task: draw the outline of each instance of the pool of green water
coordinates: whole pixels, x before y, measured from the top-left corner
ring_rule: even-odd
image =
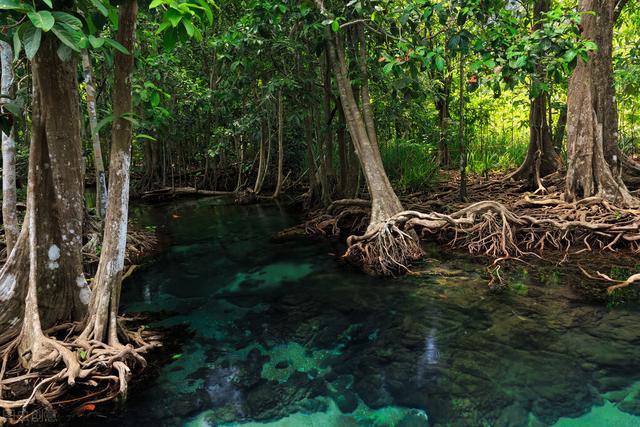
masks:
[[[234,206],[217,198],[133,209],[139,224],[154,228],[171,242],[167,250],[127,281],[121,298],[125,312],[162,312],[158,326],[177,326],[185,331],[182,346],[152,381],[133,393],[118,413],[93,421],[104,426],[379,426],[640,426],[640,311],[630,304],[613,308],[586,302],[572,285],[581,280],[578,275],[528,267],[508,279],[508,289],[500,293],[489,292],[483,261],[434,251],[421,267],[423,275],[384,280],[368,277],[339,262],[329,243],[305,240],[275,244],[269,237],[300,219],[281,205]]]

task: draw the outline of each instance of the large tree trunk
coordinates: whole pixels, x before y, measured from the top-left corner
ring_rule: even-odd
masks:
[[[16,185],[16,158],[15,135],[16,126],[14,124],[8,134],[2,133],[2,180],[3,184],[2,189],[2,214],[7,254],[11,252],[18,238],[19,232],[18,221],[16,207],[17,202]],[[13,55],[11,47],[7,42],[0,41],[0,64],[1,68],[0,91],[0,96],[4,97],[13,95]],[[9,100],[6,98],[0,98],[0,106]]]
[[[24,227],[10,256],[0,272],[0,330],[9,332],[15,329],[24,313],[25,302],[18,299],[26,297],[28,284],[37,287],[36,303],[40,313],[38,321],[46,328],[58,322],[82,318],[91,295],[82,272],[82,233],[83,201],[81,175],[81,149],[79,103],[75,60],[62,62],[56,54],[58,43],[54,36],[43,36],[40,48],[32,62],[33,82],[32,139],[30,147],[28,205]],[[30,323],[23,325],[23,336],[36,336],[39,325]],[[37,259],[39,263],[30,266],[29,259]],[[24,328],[34,328],[26,332]]]
[[[402,206],[390,183],[383,166],[378,145],[373,143],[370,139],[363,115],[360,111],[349,80],[347,67],[343,48],[339,38],[327,31],[329,39],[329,49],[347,126],[353,142],[367,181],[372,202],[371,218],[369,227],[376,227],[387,218],[401,211]],[[365,86],[367,82],[363,81],[361,85]],[[373,128],[368,130],[375,134]]]
[[[348,129],[367,183],[371,201],[370,221],[364,236],[350,236],[348,240],[349,247],[347,257],[357,263],[368,273],[387,275],[405,269],[405,265],[421,256],[422,251],[415,237],[386,222],[392,215],[401,212],[403,208],[391,185],[384,168],[377,143],[373,143],[370,136],[375,134],[373,118],[369,115],[370,123],[368,128],[364,118],[364,113],[360,111],[350,82],[345,54],[339,35],[333,34],[330,28],[326,26],[325,30],[332,64]],[[366,76],[361,67],[360,74],[362,88],[369,87]],[[369,102],[368,97],[364,94],[362,98],[364,105]],[[317,0],[320,10],[325,11],[321,1]],[[371,108],[363,106],[363,111]],[[362,93],[368,93],[366,88]]]
[[[548,95],[545,91],[541,91],[538,96],[531,100],[529,120],[530,128],[530,139],[527,153],[524,162],[510,177],[517,180],[526,180],[529,187],[540,190],[544,189],[541,178],[559,170],[562,164],[561,160],[554,147],[547,117],[547,104]],[[534,21],[533,31],[539,30],[542,25],[540,21],[545,13],[550,9],[551,0],[537,0],[534,5],[533,17]],[[533,78],[533,84],[541,84],[545,78],[545,70],[541,64],[536,64],[536,74]]]
[[[103,218],[106,212],[108,195],[107,192],[106,175],[102,154],[100,139],[97,128],[97,115],[95,91],[92,72],[91,61],[87,50],[82,50],[82,58],[84,81],[86,86],[87,106],[92,142],[96,184],[96,213],[99,218]]]
[[[366,37],[364,26],[361,22],[357,27],[358,43],[358,52],[359,56],[358,60],[360,72],[361,84],[360,93],[361,97],[362,113],[366,128],[368,138],[371,144],[377,147],[378,143],[372,106],[370,100],[368,80],[367,50]]]
[[[132,111],[132,97],[131,93],[134,64],[134,54],[115,53],[114,66],[113,113],[117,119],[113,122],[109,181],[110,185],[109,200],[105,221],[103,245],[85,329],[82,334],[82,338],[104,341],[113,347],[119,343],[117,317],[126,246],[128,219],[132,126],[131,122],[123,118],[123,115]],[[118,30],[116,38],[129,52],[133,52],[137,4],[136,0],[128,0],[120,4]]]
[[[629,192],[623,182],[618,168],[612,169],[606,158],[613,134],[612,129],[616,129],[616,123],[611,123],[611,111],[605,111],[605,106],[610,109],[612,100],[610,93],[602,84],[607,80],[606,74],[610,73],[609,62],[601,60],[604,51],[610,57],[614,19],[614,0],[581,0],[579,6],[582,13],[583,37],[598,42],[599,51],[590,53],[588,62],[579,61],[569,81],[568,100],[568,125],[567,129],[568,139],[568,165],[566,181],[566,199],[573,200],[594,196],[599,196],[623,206],[637,205],[637,201]],[[585,12],[594,11],[596,16]],[[617,158],[610,159],[618,163]]]

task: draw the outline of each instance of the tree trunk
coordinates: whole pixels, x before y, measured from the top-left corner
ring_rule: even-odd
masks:
[[[631,195],[622,181],[619,168],[612,169],[607,161],[607,153],[611,153],[611,143],[617,123],[611,123],[612,113],[604,110],[605,106],[611,107],[612,98],[608,89],[602,85],[607,79],[606,75],[610,72],[610,62],[602,59],[602,54],[610,58],[614,19],[614,0],[580,0],[579,7],[582,12],[595,11],[595,16],[585,12],[582,17],[583,37],[597,42],[600,48],[598,52],[590,53],[588,62],[579,61],[569,81],[568,98],[568,119],[567,135],[568,166],[566,180],[566,199],[573,200],[594,196],[599,196],[622,206],[630,206],[637,205],[637,200]],[[610,158],[617,164],[618,158]]]
[[[338,111],[339,117],[337,129],[338,155],[340,168],[339,183],[340,193],[342,197],[346,196],[348,194],[349,184],[348,156],[348,152],[346,138],[346,125],[343,111],[341,105],[338,105]]]
[[[467,180],[466,176],[467,158],[465,141],[464,136],[464,127],[465,125],[464,112],[464,56],[460,52],[459,67],[459,120],[458,139],[460,155],[459,166],[460,178],[459,197],[461,201],[466,201],[467,197]]]
[[[16,127],[14,124],[8,134],[2,133],[2,180],[3,184],[2,197],[2,214],[7,254],[10,254],[18,238],[19,232],[18,220],[16,208],[17,201],[16,184],[16,152],[15,141]],[[11,46],[7,42],[0,41],[0,62],[1,68],[0,91],[0,96],[13,96],[13,83],[14,79],[13,70],[13,55]],[[9,100],[5,98],[0,98],[0,106]]]
[[[318,175],[313,148],[313,139],[312,120],[310,110],[304,120],[305,136],[309,166],[309,206],[313,206],[318,195],[320,186],[319,184]]]
[[[92,141],[94,165],[96,178],[96,213],[99,218],[103,218],[106,212],[108,195],[107,190],[106,175],[103,160],[99,134],[97,128],[97,115],[95,89],[93,79],[91,61],[87,50],[82,50],[82,60],[84,77],[84,81],[86,86],[87,106]]]
[[[328,157],[329,157],[328,148],[325,143],[326,139],[322,137],[323,132],[322,127],[319,122],[316,127],[316,133],[319,151],[318,180],[320,184],[321,194],[321,201],[324,206],[329,206],[331,202],[331,192],[329,180],[329,176]],[[310,109],[308,114],[310,138],[311,143],[313,143],[313,123],[316,122],[313,117],[313,109]],[[322,122],[322,118],[317,121]]]
[[[332,119],[331,106],[331,95],[332,91],[331,82],[331,74],[328,51],[325,47],[324,54],[324,60],[322,64],[323,88],[323,122],[324,120],[323,131],[325,140],[326,156],[325,154],[327,171],[329,182],[335,182],[335,173],[333,155],[334,151],[333,144],[333,136],[331,123]]]
[[[567,107],[565,103],[560,109],[555,130],[553,134],[553,146],[557,153],[561,152],[563,142],[565,137],[567,121]]]
[[[82,338],[92,338],[115,347],[119,342],[118,337],[117,316],[125,257],[127,234],[131,152],[132,124],[121,116],[132,111],[132,77],[134,66],[134,55],[117,52],[114,58],[113,113],[116,118],[113,122],[109,181],[110,185],[109,200],[105,220],[104,235],[101,255],[86,323]],[[127,0],[119,5],[118,30],[115,39],[129,51],[133,53],[137,10],[137,1]]]
[[[377,227],[388,218],[402,210],[402,206],[389,181],[383,166],[378,145],[373,143],[369,137],[369,132],[375,135],[375,129],[367,128],[363,115],[360,111],[349,80],[347,66],[342,46],[339,37],[333,35],[328,27],[326,30],[331,60],[334,70],[346,123],[358,157],[366,178],[372,202],[369,229]],[[363,79],[362,85],[367,87],[367,81]]]
[[[449,76],[445,78],[443,74],[443,86],[442,90],[439,90],[436,97],[435,105],[438,112],[439,139],[438,144],[438,162],[440,166],[448,167],[450,163],[450,157],[449,148],[447,144],[447,132],[450,116],[449,101],[450,97],[451,77]]]
[[[545,91],[541,91],[538,96],[531,100],[529,120],[530,128],[530,139],[527,153],[523,164],[509,177],[518,180],[527,180],[529,187],[544,191],[541,178],[559,170],[562,165],[561,159],[554,148],[547,118],[547,103],[548,95]],[[549,11],[551,4],[551,0],[537,0],[534,5],[533,17],[534,21],[533,31],[540,29],[542,24],[540,22],[544,13]],[[541,84],[545,79],[545,71],[541,64],[536,64],[536,74],[533,78],[533,85]]]
[[[261,129],[259,151],[259,164],[257,176],[256,181],[254,187],[254,192],[257,196],[261,191],[268,166],[267,162],[267,158],[266,139],[269,138],[267,124],[266,120],[263,119],[261,123]]]
[[[278,110],[277,114],[278,126],[278,154],[277,177],[277,181],[275,190],[273,194],[274,199],[280,196],[284,179],[283,171],[284,153],[284,108],[283,103],[282,90],[279,90],[278,95]]]
[[[233,191],[237,193],[241,190],[242,182],[242,177],[244,158],[244,147],[242,139],[242,134],[236,135],[234,137],[235,142],[238,160],[238,171],[235,189]]]
[[[82,235],[83,201],[81,174],[81,148],[79,103],[75,60],[62,62],[56,54],[58,43],[55,37],[47,35],[42,38],[41,46],[31,64],[33,76],[32,138],[30,146],[28,204],[24,227],[10,256],[0,272],[0,331],[10,330],[18,324],[18,319],[23,315],[24,303],[15,299],[26,296],[29,284],[37,287],[37,306],[39,310],[39,320],[44,328],[51,326],[55,323],[73,319],[80,320],[84,314],[90,295],[82,270]],[[38,325],[28,324],[24,327],[36,328],[32,331],[35,335]],[[39,263],[30,266],[30,259],[37,259]]]
[[[358,60],[360,72],[361,84],[360,90],[362,110],[362,114],[366,127],[367,135],[371,144],[377,147],[378,145],[377,136],[375,128],[375,123],[369,93],[368,78],[367,51],[366,36],[363,23],[359,23],[357,28],[359,52],[359,56]]]

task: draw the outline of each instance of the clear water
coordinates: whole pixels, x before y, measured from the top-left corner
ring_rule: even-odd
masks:
[[[327,243],[306,241],[275,243],[268,238],[275,232],[296,222],[296,217],[279,206],[231,206],[220,200],[203,200],[136,210],[138,220],[170,238],[171,246],[155,262],[132,277],[125,286],[123,300],[125,311],[163,311],[166,316],[160,326],[179,326],[185,329],[185,344],[146,389],[131,395],[119,414],[95,420],[98,425],[129,426],[216,426],[221,425],[346,426],[640,426],[640,395],[640,311],[630,306],[611,308],[586,303],[568,284],[581,278],[547,270],[527,269],[510,279],[511,289],[500,294],[488,293],[483,264],[463,257],[434,253],[424,266],[427,274],[391,280],[372,279],[336,261]]]

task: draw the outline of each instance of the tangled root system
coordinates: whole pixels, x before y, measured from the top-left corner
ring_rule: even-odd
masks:
[[[547,250],[559,253],[561,262],[570,256],[589,251],[611,251],[626,250],[640,253],[640,209],[616,207],[606,200],[596,197],[587,198],[576,202],[566,202],[553,180],[546,184],[550,194],[520,193],[516,183],[495,182],[472,185],[469,192],[475,200],[465,205],[454,201],[452,191],[433,196],[424,201],[413,194],[402,200],[404,205],[412,209],[395,214],[383,223],[371,226],[361,235],[357,235],[368,223],[368,200],[342,200],[333,203],[330,208],[305,223],[304,228],[307,234],[338,236],[346,229],[355,234],[348,238],[347,258],[368,273],[378,275],[394,275],[409,271],[410,263],[420,258],[422,251],[412,235],[428,237],[457,249],[464,249],[473,254],[488,256],[496,260],[515,259],[526,256],[542,257]],[[483,196],[490,200],[476,200]],[[447,212],[447,206],[456,210]]]
[[[95,404],[109,401],[126,395],[129,381],[133,372],[140,371],[147,365],[143,354],[160,345],[159,338],[141,327],[134,331],[129,331],[121,326],[119,335],[125,344],[111,345],[95,340],[83,340],[79,338],[80,327],[79,323],[67,323],[53,328],[40,338],[39,345],[49,353],[26,371],[21,362],[30,358],[28,354],[19,354],[19,337],[5,344],[0,350],[0,425],[6,423],[15,424],[28,421],[36,410],[47,409],[51,410],[62,407],[75,407],[81,411],[85,408],[92,408]]]

